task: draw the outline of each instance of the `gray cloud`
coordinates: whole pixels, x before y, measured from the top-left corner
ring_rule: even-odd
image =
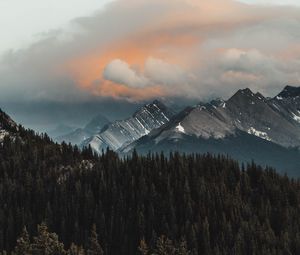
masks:
[[[181,67],[175,64],[171,64],[157,58],[156,58],[151,57],[146,60],[145,65],[145,72],[146,76],[150,78],[153,82],[154,83],[156,83],[169,86],[175,85],[179,85],[183,86],[186,83],[190,81],[191,77],[190,78],[188,72]]]
[[[247,5],[230,0],[206,0],[202,1],[190,0],[118,0],[109,4],[102,10],[89,17],[83,17],[73,20],[66,29],[47,32],[40,35],[36,43],[24,49],[7,51],[0,59],[0,102],[37,102],[44,101],[64,103],[77,102],[81,103],[105,100],[123,100],[148,100],[159,95],[170,99],[178,97],[200,100],[214,96],[229,97],[237,88],[246,87],[261,91],[267,95],[274,95],[287,83],[298,85],[300,80],[299,72],[300,68],[300,15],[299,8],[293,7]],[[140,97],[144,90],[147,96]]]
[[[91,93],[98,88],[91,84],[88,90],[79,85],[73,74],[63,66],[67,62],[85,55],[97,53],[100,48],[103,52],[112,50],[111,45],[121,44],[128,39],[141,40],[137,35],[144,37],[139,47],[149,47],[143,43],[169,36],[166,41],[156,45],[152,43],[149,54],[165,50],[188,62],[182,66],[180,62],[174,64],[166,59],[162,60],[159,56],[145,56],[143,75],[129,65],[126,59],[119,60],[113,59],[108,60],[102,78],[134,88],[140,88],[159,84],[168,95],[173,96],[175,89],[188,97],[204,97],[210,87],[224,91],[223,87],[235,89],[241,86],[252,86],[258,89],[262,88],[268,93],[273,93],[273,89],[278,89],[279,83],[298,82],[298,62],[299,52],[291,59],[285,59],[279,55],[300,42],[299,26],[300,14],[295,8],[249,6],[235,3],[229,0],[215,1],[217,2],[204,1],[200,5],[195,1],[176,0],[171,3],[167,0],[161,1],[139,1],[131,0],[127,2],[120,0],[107,5],[107,8],[90,17],[79,18],[71,22],[68,30],[52,31],[41,36],[40,40],[26,49],[8,52],[1,58],[0,67],[1,100],[42,100],[46,99],[59,101],[72,100],[89,100]],[[197,42],[190,46],[181,46],[180,42],[174,45],[173,41],[177,38],[189,36]],[[191,17],[176,18],[168,17],[177,12],[182,8],[187,11],[187,17],[191,12]],[[227,55],[235,49],[239,52],[246,52],[238,57],[229,59]],[[196,17],[191,7],[199,10],[200,18]],[[203,12],[207,9],[211,12],[208,18]],[[98,75],[94,80],[101,79],[102,74],[100,69]],[[254,59],[255,53],[259,55],[258,59]],[[236,17],[229,17],[233,12]],[[160,15],[155,19],[158,11]],[[217,51],[224,50],[224,54]],[[81,72],[80,67],[76,74]]]

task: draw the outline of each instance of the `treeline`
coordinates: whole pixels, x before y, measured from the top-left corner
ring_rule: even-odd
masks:
[[[191,254],[241,254],[245,255],[260,254],[300,254],[300,182],[277,174],[273,169],[263,169],[253,163],[240,167],[237,162],[224,156],[200,155],[195,154],[187,155],[172,153],[166,156],[162,154],[152,154],[141,156],[134,152],[131,157],[121,158],[113,152],[109,151],[100,156],[95,156],[89,148],[82,152],[75,147],[55,144],[46,136],[39,136],[21,130],[21,138],[7,139],[0,145],[0,250],[13,251],[16,245],[16,241],[25,225],[30,236],[38,236],[39,232],[36,226],[44,221],[51,231],[57,233],[66,251],[75,243],[80,247],[89,247],[91,228],[95,224],[104,254],[140,254],[141,242],[148,245],[149,252],[143,254],[155,254],[155,246],[162,235],[172,240],[175,251],[179,249],[181,240],[186,240],[185,245]]]
[[[93,225],[89,239],[86,249],[73,243],[71,244],[69,249],[66,250],[63,243],[59,241],[59,236],[55,233],[50,233],[45,223],[43,223],[37,227],[37,236],[32,238],[28,233],[26,227],[24,227],[20,236],[17,240],[15,248],[10,252],[5,252],[7,251],[0,252],[0,255],[105,255],[100,243],[99,242],[95,224]],[[181,240],[179,244],[175,244],[170,240],[164,236],[162,236],[156,240],[155,247],[149,247],[145,241],[146,240],[141,240],[140,245],[138,248],[141,255],[167,255],[187,255],[191,254],[186,245],[186,241]]]

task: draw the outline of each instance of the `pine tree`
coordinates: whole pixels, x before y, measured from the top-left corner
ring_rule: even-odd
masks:
[[[93,224],[90,237],[89,240],[89,245],[87,251],[87,255],[103,255],[104,253],[102,248],[98,240],[98,236],[95,223]]]
[[[182,240],[180,243],[178,249],[177,247],[176,255],[189,255],[192,253],[188,250],[187,245],[187,244],[185,240]]]
[[[148,255],[149,253],[149,249],[147,244],[145,240],[146,239],[142,239],[140,242],[139,249],[141,255]]]
[[[24,227],[20,236],[17,240],[17,244],[15,248],[15,254],[18,255],[30,255],[32,251],[31,248],[30,238],[28,233],[26,227]]]
[[[73,243],[72,243],[69,250],[68,249],[67,255],[85,255],[85,252],[83,248],[81,247],[79,247]]]
[[[38,236],[33,238],[35,239],[34,240],[32,246],[32,254],[35,255],[62,255],[66,254],[63,243],[59,242],[57,234],[48,232],[48,228],[45,223],[42,223],[42,224],[38,226]]]
[[[155,250],[153,255],[175,255],[176,251],[176,249],[173,244],[173,242],[166,237],[164,236],[162,236],[157,240]]]

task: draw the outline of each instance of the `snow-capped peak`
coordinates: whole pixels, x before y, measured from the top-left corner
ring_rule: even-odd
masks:
[[[176,130],[181,133],[185,133],[185,129],[184,128],[181,124],[180,122],[176,127]]]
[[[279,100],[282,100],[284,98],[291,98],[300,96],[300,87],[296,87],[288,85],[275,97],[275,98]]]

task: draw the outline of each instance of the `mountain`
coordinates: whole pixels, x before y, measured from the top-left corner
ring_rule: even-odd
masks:
[[[108,125],[104,128],[98,134],[91,137],[82,143],[82,146],[91,146],[93,150],[99,153],[103,150],[109,148],[113,150],[118,150],[122,146],[129,144],[143,136],[149,134],[152,130],[160,127],[169,122],[174,114],[171,110],[167,108],[164,104],[157,100],[156,100],[151,103],[145,105],[133,114],[130,118],[123,120],[116,121]]]
[[[93,118],[84,128],[78,128],[73,131],[68,133],[64,133],[64,134],[59,136],[54,139],[58,142],[62,142],[64,141],[68,143],[79,145],[84,141],[93,135],[94,135],[101,131],[102,128],[110,122],[106,117],[100,114],[99,114]]]
[[[200,103],[194,107],[190,107],[173,117],[171,121],[131,144],[122,146],[118,151],[121,153],[127,153],[135,149],[139,152],[146,153],[149,151],[173,151],[177,150],[183,152],[199,152],[203,153],[207,152],[227,154],[241,161],[250,161],[253,159],[257,162],[263,165],[271,165],[283,171],[287,171],[294,175],[299,174],[296,172],[300,167],[300,153],[295,149],[289,149],[289,147],[300,147],[300,126],[290,113],[290,109],[294,109],[295,106],[291,102],[295,101],[295,93],[288,97],[288,103],[281,99],[279,104],[276,99],[268,99],[259,93],[254,94],[249,88],[237,91],[231,98],[226,101],[220,100],[214,100],[209,103]]]
[[[300,125],[300,87],[298,87],[286,86],[282,92],[278,94],[275,98],[271,100],[277,110],[280,109],[285,109],[284,114],[286,118],[291,119],[299,125]]]
[[[250,89],[243,89],[245,90],[240,90],[226,102],[227,109],[236,128],[264,139],[286,147],[298,147],[300,144],[300,123],[296,122],[289,112],[286,106],[278,103],[277,100],[271,99],[267,99],[259,93],[254,94]]]
[[[69,133],[73,132],[76,128],[68,125],[62,124],[58,124],[60,125],[57,125],[54,129],[47,131],[47,134],[51,137],[55,139],[57,137],[62,136]]]
[[[93,118],[84,128],[84,130],[92,134],[96,134],[97,133],[106,125],[111,122],[107,118],[101,114],[99,114]]]
[[[74,145],[79,144],[85,140],[93,134],[89,132],[82,128],[78,128],[76,129],[70,133],[54,138],[56,139],[54,140],[60,143],[63,142],[70,143]]]
[[[5,136],[12,135],[13,135],[17,132],[18,128],[16,123],[4,112],[0,109],[0,142],[2,142]]]
[[[288,85],[283,89],[283,91],[278,94],[277,97],[278,98],[293,98],[300,97],[300,87],[296,87]]]

